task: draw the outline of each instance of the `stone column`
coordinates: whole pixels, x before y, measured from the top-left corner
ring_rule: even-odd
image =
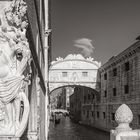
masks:
[[[115,119],[118,124],[118,128],[117,126],[115,130],[111,130],[110,133],[110,140],[136,140],[140,139],[140,130],[132,130],[132,129],[129,125],[132,121],[133,120],[133,116],[132,112],[128,106],[124,104],[122,104],[117,110],[115,114]]]
[[[38,81],[38,77],[37,79],[36,74],[34,74],[34,76],[32,80],[32,84],[30,88],[31,88],[29,91],[30,95],[31,93],[30,98],[30,111],[29,118],[28,129],[28,133],[27,135],[29,136],[27,136],[29,140],[37,140],[38,138],[38,131],[37,133],[38,125],[38,121],[37,123],[38,119],[37,104],[37,86],[39,86]],[[36,71],[32,72],[35,73],[35,72]]]
[[[47,140],[48,138],[49,124],[49,112],[50,114],[49,105],[49,86],[48,88],[49,84],[48,81],[49,83],[49,76],[48,78],[49,69],[48,71],[49,66],[48,61],[48,48],[49,50],[48,41],[48,37],[50,32],[49,31],[48,29],[46,32],[45,30],[45,82],[46,90],[46,94],[45,99],[46,97],[45,102],[45,136],[46,134],[45,139]]]
[[[49,123],[49,116],[50,112],[49,103],[49,82],[48,84],[49,80],[49,75],[48,77],[49,70],[48,55],[49,57],[48,51],[50,46],[49,45],[49,36],[51,32],[51,30],[49,28],[49,21],[50,23],[49,18],[49,0],[45,0],[44,2],[45,16],[45,31],[44,35],[45,35],[44,45],[45,49],[44,47],[45,51],[44,53],[45,59],[45,79],[44,77],[46,88],[46,92],[45,107],[45,138],[46,140],[48,139]]]

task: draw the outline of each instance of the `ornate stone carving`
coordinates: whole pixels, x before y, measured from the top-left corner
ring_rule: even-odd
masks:
[[[129,125],[132,121],[133,120],[133,116],[132,112],[129,107],[125,104],[122,104],[117,110],[115,114],[115,119],[118,124],[118,128],[117,126],[116,130],[122,130],[120,131],[125,130],[131,130],[131,127],[130,129]]]
[[[16,137],[20,137],[22,134],[26,126],[28,118],[29,110],[29,103],[27,98],[25,94],[25,90],[24,88],[26,83],[29,82],[29,77],[28,73],[24,74],[23,74],[26,68],[29,64],[28,62],[30,59],[30,53],[29,46],[28,42],[26,38],[26,28],[28,24],[27,22],[26,13],[26,7],[27,9],[26,3],[22,0],[14,0],[8,4],[9,5],[3,3],[3,8],[0,12],[0,67],[0,135],[12,135]]]

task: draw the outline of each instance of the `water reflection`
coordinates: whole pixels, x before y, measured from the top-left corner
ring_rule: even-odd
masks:
[[[68,117],[62,119],[61,120],[60,124],[56,124],[56,125],[52,122],[50,122],[50,125],[49,140],[109,140],[109,133],[108,133],[101,131],[91,128],[87,127],[77,124],[76,124],[72,122],[71,121]]]

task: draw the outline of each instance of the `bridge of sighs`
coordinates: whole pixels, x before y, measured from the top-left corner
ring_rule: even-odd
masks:
[[[49,71],[49,92],[51,92],[56,89],[65,86],[69,86],[78,85],[88,87],[98,91],[98,80],[97,76],[98,68],[99,68],[101,64],[90,57],[89,58],[85,58],[80,54],[70,54],[65,58],[64,59],[60,57],[55,59],[57,60],[56,61],[52,61]]]

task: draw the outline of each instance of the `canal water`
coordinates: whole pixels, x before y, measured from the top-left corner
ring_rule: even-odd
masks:
[[[101,131],[98,130],[90,127],[86,127],[82,125],[77,124],[73,122],[68,118],[70,117],[66,117],[61,120],[60,124],[54,125],[54,123],[52,122],[50,122],[49,133],[49,140],[109,140],[109,133],[108,133]]]

